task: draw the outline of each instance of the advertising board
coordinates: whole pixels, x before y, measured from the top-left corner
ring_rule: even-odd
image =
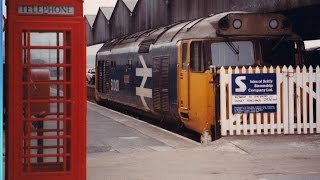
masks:
[[[231,99],[232,105],[232,114],[255,113],[272,112],[276,112],[277,108],[277,94],[276,89],[277,91],[276,74],[274,73],[267,74],[232,74],[232,101]]]

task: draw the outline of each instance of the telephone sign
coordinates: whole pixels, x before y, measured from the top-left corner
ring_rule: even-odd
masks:
[[[19,6],[18,13],[23,15],[74,15],[74,7],[70,6]]]

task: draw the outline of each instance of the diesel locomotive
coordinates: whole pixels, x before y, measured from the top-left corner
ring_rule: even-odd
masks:
[[[95,95],[96,101],[119,106],[135,112],[150,115],[160,120],[180,123],[203,136],[215,135],[219,128],[219,105],[219,79],[218,81],[220,67],[241,66],[257,66],[298,65],[302,63],[303,59],[302,54],[304,47],[302,39],[293,33],[290,21],[281,14],[262,14],[242,12],[227,12],[197,19],[178,23],[163,27],[148,30],[106,42],[97,53],[96,58]]]

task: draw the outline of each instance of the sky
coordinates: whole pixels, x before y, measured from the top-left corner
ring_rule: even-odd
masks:
[[[84,14],[87,15],[93,15],[97,14],[99,6],[100,7],[114,7],[116,3],[116,0],[84,0]]]

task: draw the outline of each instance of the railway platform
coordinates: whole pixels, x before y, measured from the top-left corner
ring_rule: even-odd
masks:
[[[225,137],[215,141],[206,146],[172,133],[136,119],[88,102],[88,116],[87,120],[88,124],[87,143],[87,180],[177,180],[181,179],[186,180],[202,179],[201,180],[223,179],[274,180],[281,179],[289,180],[308,179],[312,180],[320,179],[320,135],[290,135],[256,136],[241,136]]]
[[[87,154],[103,152],[120,153],[144,152],[161,151],[184,148],[193,148],[199,146],[199,143],[193,141],[157,127],[129,116],[120,113],[95,104],[88,101],[88,120],[88,133]]]

